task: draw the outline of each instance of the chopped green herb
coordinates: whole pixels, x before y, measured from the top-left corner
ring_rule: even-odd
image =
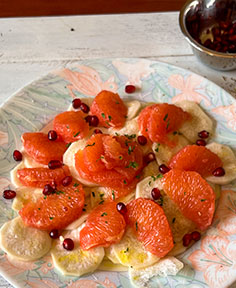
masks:
[[[207,200],[206,199],[202,199],[199,201],[203,202]]]
[[[73,142],[70,142],[66,144],[66,148],[69,148],[72,143]]]
[[[157,153],[159,150],[160,143],[157,143],[157,146],[155,150]]]
[[[167,131],[170,123],[170,121],[169,120],[168,120],[166,128]]]
[[[139,179],[140,179],[141,175],[136,175],[136,178]]]
[[[128,168],[137,168],[139,166],[137,162],[133,162],[131,161],[128,166],[125,167]]]
[[[84,208],[81,210],[85,212],[87,210]]]
[[[123,156],[120,155],[119,158],[121,161],[123,158]]]
[[[164,200],[162,196],[157,200],[157,202],[160,206],[164,206],[163,205]]]
[[[50,220],[53,220],[55,218],[53,217],[49,217]]]
[[[149,183],[149,187],[151,185],[151,181],[149,181],[148,185]]]
[[[123,117],[127,119],[128,117],[129,116],[125,116]]]
[[[129,251],[129,247],[127,247],[127,249],[123,252],[126,253]]]
[[[174,135],[178,134],[178,132],[176,131],[174,131],[173,134]]]
[[[184,195],[186,195],[186,192],[184,192]]]
[[[148,129],[146,127],[145,131],[148,132]]]
[[[138,229],[138,224],[137,220],[135,224],[136,226],[136,232]]]
[[[69,125],[66,125],[66,128],[69,129],[70,128]]]
[[[163,119],[165,122],[167,120],[168,116],[168,114],[166,114]]]
[[[99,195],[101,199],[104,197],[104,193],[100,194]]]
[[[105,212],[101,214],[101,217],[106,216],[107,216],[107,213]]]
[[[174,223],[176,219],[175,216],[172,220],[172,223]]]
[[[119,133],[115,132],[115,135],[118,136],[119,136]]]
[[[77,187],[81,184],[78,183],[74,183],[73,187]]]
[[[95,142],[91,143],[93,144],[89,144],[84,147],[94,146],[95,144]]]
[[[106,157],[103,156],[99,157],[96,161],[96,162],[100,160],[105,158]]]
[[[127,184],[127,181],[125,180],[122,182],[125,184]]]
[[[99,205],[103,204],[104,202],[104,200],[101,200],[99,203]]]
[[[69,199],[71,199],[70,195],[68,198]]]
[[[136,138],[136,134],[130,134],[132,135],[125,134],[123,135],[129,139],[133,139]]]
[[[41,210],[41,208],[38,208],[38,210]]]
[[[163,174],[159,174],[156,176],[156,180],[162,178],[163,176]]]
[[[106,224],[109,222],[105,221]]]
[[[55,192],[57,195],[64,194],[65,194],[65,192],[60,190],[56,190]]]
[[[134,151],[135,147],[134,145],[133,149],[130,145],[128,148],[128,153],[129,155]]]
[[[47,196],[44,196],[44,199],[47,199]]]
[[[120,102],[116,101],[115,104],[120,104]]]
[[[101,113],[101,115],[105,120],[105,114],[103,113]]]
[[[115,200],[115,194],[113,189],[112,192],[112,199]]]
[[[108,117],[108,118],[110,122],[112,118],[109,114]]]
[[[77,137],[80,133],[80,131],[76,133],[73,137]]]
[[[95,192],[91,191],[93,192],[91,192],[93,197],[95,197]]]

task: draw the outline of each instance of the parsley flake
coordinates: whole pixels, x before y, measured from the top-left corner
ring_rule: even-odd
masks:
[[[75,183],[74,182],[73,187],[77,187],[81,184],[78,183]]]
[[[72,143],[73,142],[70,142],[66,144],[66,148],[69,148]]]
[[[112,192],[112,199],[115,200],[115,194],[113,189]]]
[[[172,223],[174,223],[176,219],[175,216],[172,220]]]
[[[101,217],[106,216],[107,216],[107,213],[105,212],[101,214]]]
[[[53,220],[55,218],[53,217],[49,217],[50,220]]]
[[[95,142],[91,143],[93,144],[87,144],[85,147],[85,148],[90,146],[94,146],[95,144]]]
[[[129,247],[127,247],[127,249],[123,252],[125,253],[129,252]]]
[[[168,114],[166,114],[163,119],[165,122],[167,120],[168,116]]]
[[[73,137],[77,137],[80,133],[80,131],[75,134],[74,135]]]
[[[93,192],[91,192],[93,197],[95,197],[95,192],[91,191]]]
[[[207,200],[206,199],[202,199],[199,201],[203,202]]]
[[[101,113],[101,115],[105,120],[105,114],[103,113]]]
[[[135,224],[136,228],[136,232],[138,229],[138,222],[136,220]]]
[[[125,180],[122,182],[125,184],[127,184],[127,181]]]

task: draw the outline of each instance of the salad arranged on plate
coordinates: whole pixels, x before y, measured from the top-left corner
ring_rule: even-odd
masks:
[[[214,131],[214,123],[198,104],[188,101],[175,102],[175,105],[164,103],[148,103],[122,100],[119,95],[103,89],[95,98],[74,99],[69,110],[57,115],[49,126],[43,132],[29,132],[22,135],[22,151],[14,150],[13,157],[19,163],[11,173],[11,180],[16,190],[6,190],[2,193],[4,198],[13,200],[12,208],[19,213],[19,216],[3,225],[0,231],[0,246],[9,256],[22,261],[34,261],[49,253],[58,272],[65,275],[80,276],[97,270],[129,271],[130,281],[137,287],[148,287],[150,278],[157,276],[176,275],[183,267],[183,263],[175,257],[200,239],[202,235],[211,225],[222,185],[229,183],[236,178],[236,158],[230,147],[210,141]],[[129,84],[126,88],[126,93],[134,93],[135,87]]]

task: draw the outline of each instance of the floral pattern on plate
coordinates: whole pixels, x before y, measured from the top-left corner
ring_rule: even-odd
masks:
[[[32,83],[13,96],[0,110],[0,188],[12,187],[9,180],[9,174],[16,164],[11,156],[15,149],[20,149],[21,145],[20,137],[23,132],[41,130],[58,113],[68,108],[72,98],[79,97],[89,97],[94,96],[99,92],[104,89],[119,93],[121,97],[132,98],[143,101],[174,102],[180,100],[191,100],[200,104],[217,123],[215,141],[229,145],[236,149],[235,124],[235,99],[218,86],[204,78],[188,71],[165,63],[140,59],[96,59],[79,62],[77,66],[65,67],[59,71],[54,72]],[[170,276],[166,278],[153,278],[150,282],[151,287],[201,288],[206,287],[227,287],[235,281],[236,257],[236,185],[231,183],[230,188],[226,187],[222,193],[212,227],[203,238],[178,258],[185,263],[185,267],[175,276]],[[68,287],[73,288],[81,287],[111,288],[132,287],[126,272],[113,272],[97,271],[91,275],[80,277],[66,277],[56,272],[49,256],[32,263],[13,261],[2,252],[0,252],[0,273],[16,287],[64,288]],[[11,208],[11,203],[1,198],[0,203],[0,221],[1,225],[8,220],[13,218],[17,215]],[[131,95],[125,94],[124,89],[127,84],[137,85],[138,89]]]

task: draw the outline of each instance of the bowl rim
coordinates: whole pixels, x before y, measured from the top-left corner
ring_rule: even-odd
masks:
[[[192,46],[198,50],[202,52],[204,52],[210,56],[213,56],[227,58],[227,59],[232,58],[230,59],[236,58],[236,53],[225,53],[212,50],[207,48],[196,41],[191,35],[188,31],[185,21],[185,17],[190,8],[190,5],[194,2],[199,2],[199,0],[187,0],[181,9],[179,15],[179,23],[181,30],[184,35],[186,39],[190,44]]]

